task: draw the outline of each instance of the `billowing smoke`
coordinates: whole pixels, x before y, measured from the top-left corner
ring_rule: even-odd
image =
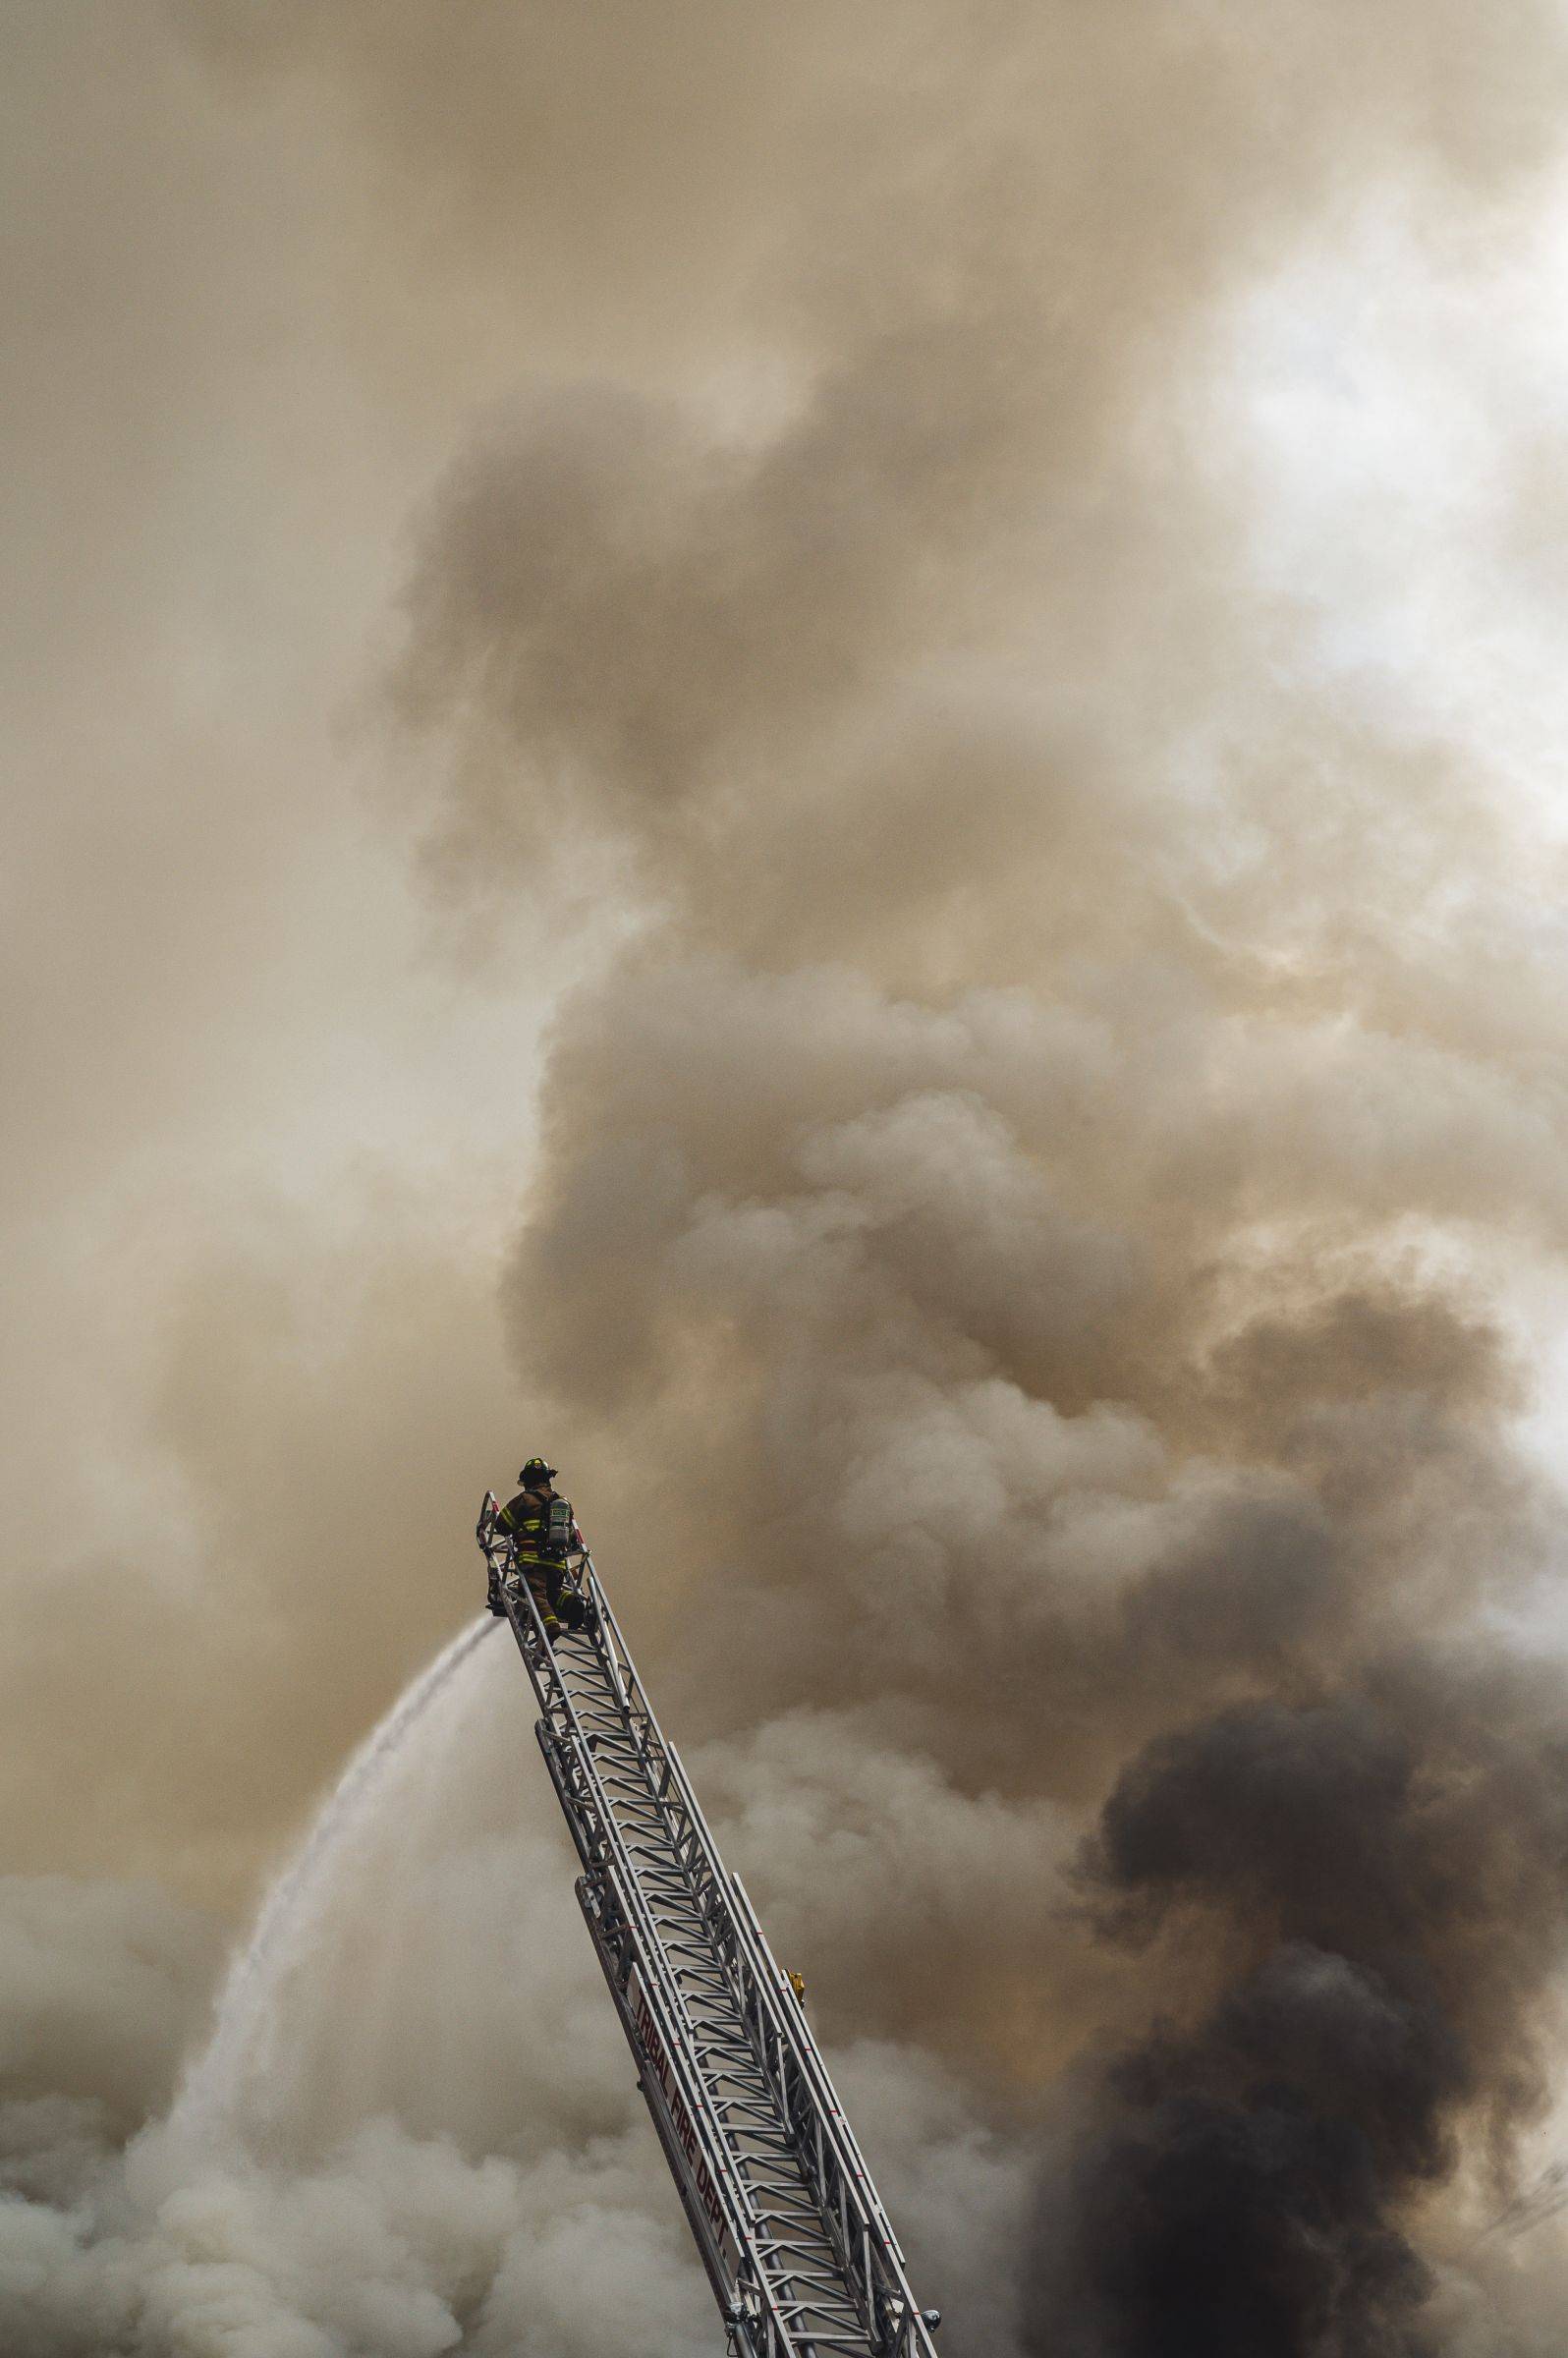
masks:
[[[1135,222],[1110,167],[1061,189],[1061,144],[912,147],[903,246],[873,242],[857,317],[832,267],[813,291],[834,321],[821,365],[761,423],[588,387],[500,420],[455,472],[415,574],[399,714],[457,747],[433,851],[447,888],[511,876],[548,926],[571,925],[576,878],[615,858],[649,913],[634,943],[563,1009],[543,1095],[546,1162],[510,1296],[518,1366],[545,1387],[633,1610],[663,1617],[662,1661],[767,1908],[815,1952],[825,2023],[935,2048],[1041,2140],[1037,2216],[1014,2277],[1019,2347],[1124,2358],[1189,2351],[1416,2352],[1469,2328],[1439,2276],[1444,2188],[1506,2181],[1518,2135],[1541,2115],[1567,1858],[1568,1756],[1557,1680],[1513,1660],[1498,1627],[1551,1563],[1556,1512],[1512,1444],[1518,1357],[1487,1295],[1561,1220],[1526,1044],[1499,1036],[1535,996],[1506,954],[1477,1000],[1454,988],[1489,899],[1511,889],[1484,746],[1432,731],[1390,667],[1374,685],[1309,608],[1263,587],[1271,498],[1223,456],[1226,352],[1247,289],[1319,230],[1328,167],[1411,174],[1433,220],[1507,221],[1525,118],[1512,100],[1506,158],[1463,101],[1414,109],[1409,64],[1327,11],[1337,70],[1316,84],[1298,50],[1200,36],[1206,86],[1258,77],[1203,142],[1183,109],[1137,155]],[[1144,21],[1084,44],[1124,109],[1173,64]],[[1279,147],[1256,138],[1288,86],[1300,102]]]
[[[1504,2175],[1514,2129],[1543,2102],[1542,1997],[1560,1962],[1568,1848],[1561,1700],[1556,1681],[1416,1660],[1315,1703],[1254,1702],[1157,1739],[1125,1771],[1107,1805],[1087,1867],[1116,1934],[1146,1944],[1186,1910],[1225,1958],[1218,1993],[1192,2024],[1160,2023],[1107,2071],[1101,2108],[1047,2199],[1037,2284],[1042,2316],[1062,2323],[1068,2347],[1152,2352],[1217,2349],[1405,2351],[1436,2346],[1424,2322],[1435,2281],[1401,2224],[1413,2197],[1449,2177],[1466,2135]]]
[[[1547,4],[1365,8],[815,11],[738,42],[730,10],[691,11],[674,60],[639,12],[478,8],[449,52],[420,10],[182,8],[196,57],[244,89],[301,85],[374,157],[393,237],[483,276],[504,253],[576,372],[494,405],[420,509],[379,733],[435,915],[468,958],[502,911],[559,999],[539,1099],[541,1152],[502,1286],[512,1363],[735,1859],[810,1998],[953,2358],[1540,2358],[1554,2346],[1560,2246],[1499,2231],[1552,2100],[1568,1840],[1568,1733],[1549,1593],[1562,1517],[1530,1444],[1531,1352],[1564,1215],[1555,922],[1541,912],[1539,739],[1508,692],[1540,679],[1542,521],[1561,509],[1538,348],[1497,331],[1553,198],[1568,35]],[[44,2358],[95,2351],[683,2353],[711,2329],[579,1932],[506,1663],[487,1660],[458,1746],[443,1720],[324,1921],[240,2149],[190,2161],[153,2127],[170,2070],[108,2122],[81,2111],[124,2066],[24,2089],[9,2143],[24,2256],[8,2348]],[[330,1371],[350,1368],[358,1432],[387,1398],[381,1336],[453,1365],[451,1291],[406,1239],[364,1330],[282,1424],[310,1496],[334,1497]],[[196,1307],[182,1324],[167,1412],[220,1499],[249,1500],[252,1393]],[[278,1663],[308,1654],[279,1727],[329,1708],[310,1517],[247,1553]],[[421,1565],[384,1493],[388,1592],[419,1605]],[[606,325],[561,333],[561,283]]]

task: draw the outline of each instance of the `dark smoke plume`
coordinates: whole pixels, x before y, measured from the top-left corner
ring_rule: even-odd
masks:
[[[1389,1673],[1373,1690],[1308,1705],[1253,1704],[1156,1740],[1121,1774],[1085,1866],[1111,1934],[1148,1941],[1185,1910],[1225,1959],[1222,1993],[1191,2027],[1162,2026],[1106,2071],[1100,2113],[1047,2213],[1037,2299],[1073,2349],[1164,2353],[1246,2351],[1417,2353],[1436,2346],[1422,2323],[1432,2281],[1400,2224],[1409,2199],[1452,2170],[1461,2127],[1472,2128],[1502,2170],[1513,2132],[1545,2099],[1539,2000],[1560,1959],[1568,1871],[1568,1741],[1556,1680],[1479,1678],[1425,1662]]]

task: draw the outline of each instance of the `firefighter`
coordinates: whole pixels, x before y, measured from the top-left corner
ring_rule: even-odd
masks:
[[[552,1488],[556,1470],[540,1457],[530,1458],[519,1473],[520,1492],[496,1515],[496,1528],[516,1540],[518,1571],[527,1582],[548,1637],[553,1643],[564,1621],[571,1627],[582,1626],[583,1605],[576,1594],[562,1596],[568,1556],[584,1551],[584,1543],[569,1502]]]

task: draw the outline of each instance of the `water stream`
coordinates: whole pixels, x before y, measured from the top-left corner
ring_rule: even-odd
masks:
[[[250,1939],[232,1963],[220,1993],[210,2041],[186,2074],[165,2127],[166,2138],[183,2149],[243,2135],[240,2101],[269,2030],[278,1992],[308,1947],[346,1853],[379,1800],[389,1773],[430,1708],[496,1622],[487,1615],[463,1630],[407,1688],[354,1755],[297,1853],[270,1887]]]

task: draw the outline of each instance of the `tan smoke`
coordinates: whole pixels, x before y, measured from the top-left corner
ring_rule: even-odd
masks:
[[[1260,51],[1222,17],[1178,64],[1141,19],[1080,45],[1060,141],[1009,140],[1050,41],[1020,36],[1004,83],[967,80],[941,123],[913,110],[895,196],[868,170],[869,241],[851,266],[828,244],[809,300],[833,333],[762,425],[591,387],[543,398],[490,430],[454,472],[414,580],[399,717],[455,736],[454,783],[434,839],[447,886],[512,870],[543,919],[572,909],[572,867],[608,842],[649,902],[643,938],[562,1015],[543,1094],[545,1168],[515,1274],[517,1364],[552,1392],[625,1584],[664,1609],[667,1671],[721,1741],[705,1764],[779,1922],[824,1939],[827,2025],[917,2036],[1029,2107],[1087,2038],[1145,2040],[1160,2007],[1192,2025],[1139,2083],[1127,2144],[1097,2127],[1054,2173],[1026,2339],[1100,2350],[1406,2345],[1431,2285],[1399,2234],[1411,2193],[1449,2174],[1468,2120],[1497,2168],[1539,2108],[1560,1890],[1557,1718],[1496,1672],[1479,1704],[1444,1660],[1402,1667],[1415,1630],[1453,1637],[1549,1562],[1554,1515],[1506,1440],[1520,1380],[1484,1298],[1484,1259],[1553,1245],[1562,1217],[1529,1054],[1547,1010],[1503,949],[1468,1002],[1449,972],[1519,873],[1484,755],[1336,673],[1311,609],[1260,587],[1257,512],[1223,459],[1227,304],[1319,223],[1333,171],[1408,174],[1434,220],[1504,223],[1529,110],[1516,90],[1501,150],[1409,80],[1411,55],[1320,11]],[[1066,1903],[1077,1835],[1117,1775],[1159,1781],[1171,1729],[1256,1725],[1231,1773],[1288,1888],[1293,1745],[1331,1756],[1293,1805],[1331,1881],[1282,1916],[1216,1814],[1210,1910],[1156,1910],[1154,1948],[1095,1947]],[[1358,2035],[1292,1956],[1335,1956],[1417,2024],[1407,2077],[1335,2098],[1314,2056]],[[1280,2145],[1262,2091],[1271,2070],[1304,2142],[1277,2184],[1223,2179],[1180,2107],[1212,2103],[1215,2139]],[[1433,1797],[1455,1778],[1472,1792],[1470,1901],[1458,1915],[1430,1886]],[[1348,1862],[1362,1731],[1402,1797],[1363,1886]],[[1138,167],[1123,180],[1067,170],[1086,84],[1115,105]],[[1236,2222],[1231,2311],[1201,2279],[1225,2215]],[[1358,2140],[1367,2188],[1316,2166],[1322,2137]],[[1286,2237],[1319,2238],[1317,2268],[1255,2235],[1248,2201]],[[1330,26],[1352,80],[1302,71]],[[1134,2191],[1105,2225],[1093,2172],[1114,2167]],[[1160,2222],[1166,2180],[1214,2212]],[[1409,1891],[1395,1929],[1378,1929],[1378,1878]],[[972,137],[981,88],[995,144]]]
[[[274,302],[381,406],[344,479],[267,448],[310,546],[393,533],[420,502],[371,810],[409,829],[458,979],[495,929],[556,1011],[526,1224],[503,1286],[512,1363],[779,1946],[797,1963],[953,2352],[1012,2358],[1051,2323],[1088,2358],[1186,2348],[1163,2245],[1105,2193],[1166,2184],[1169,2119],[1255,2123],[1260,2040],[1299,2108],[1370,2020],[1411,2065],[1373,2088],[1376,2183],[1365,2209],[1303,2166],[1326,2266],[1292,2309],[1204,2326],[1347,2352],[1537,2350],[1551,2241],[1474,2243],[1549,2078],[1560,1772],[1550,1688],[1481,1656],[1552,1563],[1556,1513],[1511,1435],[1528,1394],[1515,1328],[1563,1226],[1549,863],[1503,697],[1509,662],[1469,651],[1526,602],[1553,485],[1549,412],[1482,350],[1491,291],[1524,263],[1555,160],[1568,44],[1546,6],[792,9],[785,18],[548,6],[251,8],[180,0],[134,84],[152,141],[87,139],[106,220],[154,204],[162,251],[197,213],[196,285],[234,269],[243,327],[191,334],[220,387],[244,383]],[[514,1678],[490,1662],[467,1745],[426,1758],[333,1909],[246,2162],[170,2179],[118,2061],[43,2074],[7,2148],[21,2191],[17,2352],[486,2350],[684,2352],[708,2325],[547,1835]],[[144,1220],[126,1263],[164,1477],[106,1500],[82,1553],[41,1542],[15,1658],[30,1864],[125,1862],[227,1893],[462,1608],[457,1562],[476,1488],[509,1470],[516,1420],[484,1324],[494,1221],[438,1169],[380,1186],[372,1158],[321,1220],[258,1193]],[[1427,371],[1430,458],[1388,451],[1364,499],[1334,473],[1361,352],[1411,353],[1370,299],[1382,268],[1460,328]],[[1285,1851],[1249,1776],[1282,1793],[1320,1736],[1334,1768],[1290,1819],[1311,1865],[1352,1818],[1385,1844],[1354,1877],[1276,1889]],[[171,1059],[168,979],[130,993],[160,1090],[199,1094],[279,1017],[228,1016],[229,1054]],[[179,1159],[109,1068],[65,1150]],[[253,206],[206,202],[233,125],[255,187],[308,216],[279,275]],[[156,513],[167,377],[135,343],[123,439]],[[315,840],[320,747],[258,719],[297,834]],[[264,831],[222,802],[196,878],[226,906]],[[300,903],[334,945],[407,921],[374,874],[360,905]],[[82,2000],[81,2056],[142,2010]],[[1367,1903],[1384,1865],[1409,1902],[1399,1941]],[[1466,1905],[1441,1886],[1442,1841],[1478,1868]],[[128,70],[104,14],[88,92]],[[116,1767],[86,1777],[61,1695]],[[234,1116],[248,1142],[282,1100],[259,1086]],[[48,160],[63,221],[88,166]],[[46,447],[58,413],[43,369],[28,414]],[[1278,387],[1324,421],[1306,455]],[[128,678],[163,651],[124,629]],[[330,577],[373,615],[380,582]],[[339,947],[309,974],[347,993]]]

